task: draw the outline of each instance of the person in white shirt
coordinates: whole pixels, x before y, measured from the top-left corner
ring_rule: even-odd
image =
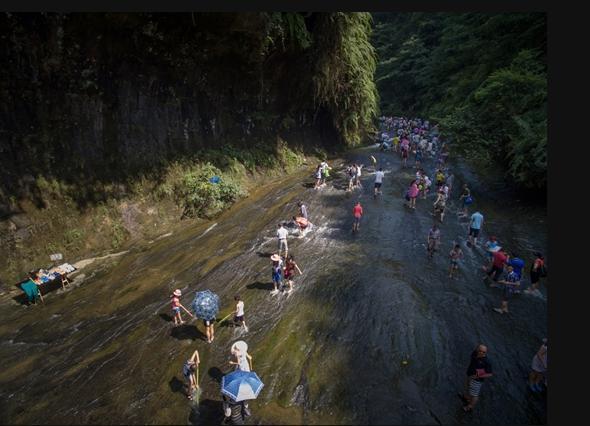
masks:
[[[248,332],[248,328],[246,325],[244,317],[244,303],[241,299],[239,295],[235,295],[234,299],[237,303],[236,304],[236,309],[234,319],[234,323],[239,324],[243,327],[245,332]]]
[[[355,185],[358,187],[362,188],[362,185],[360,181],[361,174],[361,170],[363,166],[362,164],[356,166],[356,171],[355,180],[356,178]]]
[[[231,348],[231,354],[235,356],[235,361],[230,361],[229,363],[236,366],[236,370],[247,371],[252,371],[252,357],[248,354],[247,349],[247,344],[243,341],[238,341],[233,344]]]
[[[381,193],[382,179],[383,181],[384,173],[381,167],[379,170],[375,172],[375,174],[374,195],[376,196]]]
[[[284,246],[285,256],[286,258],[288,254],[288,249],[287,240],[288,230],[284,227],[282,223],[278,224],[278,229],[276,235],[278,239],[278,243],[279,257]]]

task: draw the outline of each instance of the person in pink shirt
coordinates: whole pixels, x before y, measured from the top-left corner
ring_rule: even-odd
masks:
[[[363,214],[363,210],[360,202],[358,201],[357,201],[353,209],[354,222],[353,223],[353,232],[357,232],[359,228],[360,224],[360,220]]]
[[[401,141],[400,145],[401,149],[401,156],[403,163],[403,167],[407,167],[407,159],[409,155],[409,146],[410,144],[408,139],[404,136]]]
[[[413,209],[415,209],[416,198],[418,197],[419,193],[419,189],[416,180],[413,180],[411,183],[409,188],[407,194],[409,198],[409,207]]]
[[[180,297],[182,294],[180,289],[176,289],[171,296],[172,300],[171,306],[174,314],[174,322],[175,326],[180,325],[185,323],[182,319],[180,311],[181,308],[186,312],[192,317],[194,316],[180,303]]]

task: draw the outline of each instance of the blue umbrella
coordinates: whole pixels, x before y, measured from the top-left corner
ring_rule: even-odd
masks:
[[[219,311],[219,297],[214,293],[209,290],[202,291],[196,292],[195,298],[191,304],[191,307],[196,317],[206,320],[213,320],[216,316]]]
[[[222,377],[221,384],[221,392],[236,402],[252,399],[256,398],[264,385],[256,373],[240,370],[236,370]]]

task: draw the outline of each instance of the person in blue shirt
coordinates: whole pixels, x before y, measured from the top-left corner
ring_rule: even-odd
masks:
[[[490,236],[488,240],[484,245],[484,247],[486,251],[486,256],[488,260],[488,263],[487,268],[491,267],[491,265],[493,261],[493,253],[499,250],[500,249],[500,245],[495,236]]]
[[[472,214],[470,222],[469,239],[470,244],[477,245],[477,238],[478,236],[484,221],[484,217],[478,210]]]
[[[502,299],[500,308],[494,308],[494,312],[495,311],[501,314],[508,313],[508,301],[520,286],[520,278],[515,272],[513,266],[507,265],[507,274],[505,279],[497,282],[504,285],[503,290]]]

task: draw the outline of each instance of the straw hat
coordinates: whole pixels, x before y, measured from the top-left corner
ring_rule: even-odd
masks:
[[[273,261],[279,261],[281,259],[279,255],[278,254],[274,254],[269,258]]]
[[[178,297],[182,296],[180,295],[182,294],[180,289],[176,289],[175,291],[174,289],[173,295]]]
[[[242,340],[236,342],[232,345],[231,350],[233,352],[238,351],[242,353],[246,353],[248,349],[248,346],[246,342]]]

